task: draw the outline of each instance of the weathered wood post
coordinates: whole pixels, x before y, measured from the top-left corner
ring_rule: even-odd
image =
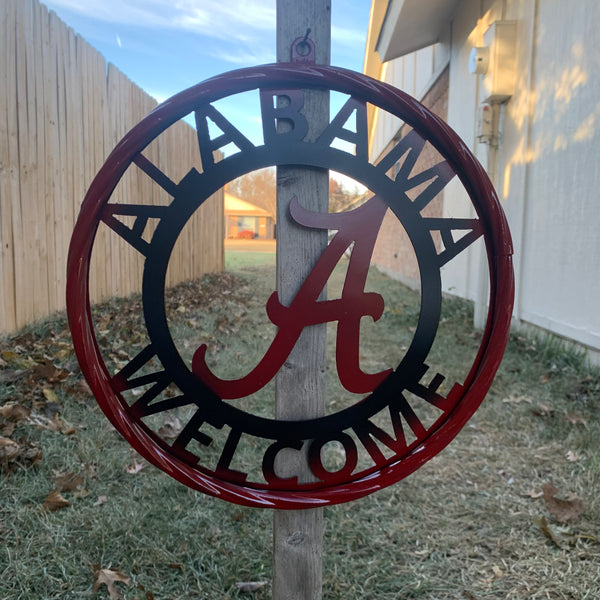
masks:
[[[290,219],[288,205],[294,194],[304,207],[313,211],[326,212],[328,208],[328,170],[303,167],[283,166],[277,170],[277,288],[280,301],[285,305],[289,305],[304,280],[327,245],[327,231],[302,228]],[[316,600],[322,597],[322,556],[323,508],[275,512],[273,541],[274,561],[273,600]],[[325,398],[325,379],[326,323],[305,328],[299,339],[276,379],[276,418],[281,420],[313,418],[324,414]],[[307,32],[315,47],[315,63],[326,65],[330,63],[331,0],[277,0],[277,62],[290,62],[292,42]],[[309,124],[308,141],[314,141],[329,123],[329,93],[325,91],[307,90],[304,96],[304,113]],[[288,123],[279,123],[278,127],[287,127]]]

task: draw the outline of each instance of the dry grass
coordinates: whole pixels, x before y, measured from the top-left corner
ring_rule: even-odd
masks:
[[[600,427],[597,416],[600,405],[600,373],[587,367],[582,356],[557,342],[514,335],[488,398],[456,440],[441,454],[401,483],[361,500],[326,509],[323,597],[328,600],[475,599],[591,599],[600,597]],[[44,451],[36,467],[5,463],[0,482],[0,599],[77,599],[92,596],[94,565],[122,571],[133,579],[130,585],[116,584],[125,599],[227,599],[248,596],[238,591],[235,582],[271,580],[271,513],[227,504],[185,488],[149,465],[134,474],[136,455],[114,431],[81,385],[62,316],[13,339],[1,341],[0,406],[18,402],[33,412],[9,434],[24,447],[28,441]],[[175,291],[172,315],[184,353],[198,328],[220,327],[242,343],[237,322],[223,318],[221,286],[230,287],[232,280],[212,279],[181,292],[181,298],[199,301],[178,303]],[[458,372],[477,348],[479,334],[471,329],[470,305],[454,300],[446,303],[442,331],[432,352],[447,373]],[[227,294],[227,312],[251,323],[264,323],[264,300],[272,288],[272,271],[250,261],[242,296]],[[414,324],[413,294],[374,272],[373,284],[384,288],[389,309],[384,316],[390,332],[405,330]],[[130,355],[143,340],[137,338],[136,303],[115,301],[97,309],[106,330],[131,341]],[[584,499],[586,511],[564,524],[559,523],[541,494],[543,484],[552,482],[566,501],[571,493]],[[72,506],[52,513],[41,507],[54,485],[57,473],[78,472],[84,480],[75,490],[63,493]],[[69,376],[53,383],[34,367],[47,357]],[[365,354],[387,343],[392,354],[404,343],[398,333],[393,339],[364,340]],[[212,348],[222,357],[239,356],[240,348],[232,341]],[[57,430],[30,415],[47,415],[61,425]],[[253,594],[257,599],[270,597],[269,585]],[[108,598],[107,587],[101,586],[96,597]],[[541,531],[539,517],[545,517],[549,530]],[[6,437],[10,422],[0,418]],[[114,353],[115,364],[128,358]]]

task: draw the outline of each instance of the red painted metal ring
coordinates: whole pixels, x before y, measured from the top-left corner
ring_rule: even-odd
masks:
[[[182,483],[209,494],[244,505],[288,509],[305,508],[349,501],[366,495],[396,482],[414,471],[444,448],[457,434],[481,403],[491,384],[504,352],[510,328],[514,290],[511,241],[506,219],[487,174],[462,141],[445,123],[414,99],[393,87],[360,74],[340,68],[311,65],[277,64],[238,70],[218,76],[176,95],[158,107],[129,132],[112,152],[94,180],[84,200],[70,245],[67,280],[67,311],[76,351],[83,372],[102,409],[113,424],[141,455]],[[480,349],[465,381],[461,400],[444,423],[407,456],[366,477],[344,484],[305,491],[263,490],[237,484],[204,474],[170,453],[131,417],[120,394],[113,389],[95,337],[90,310],[88,280],[92,249],[102,210],[119,180],[136,155],[166,128],[192,111],[195,106],[258,87],[281,89],[288,87],[334,89],[369,102],[398,117],[413,127],[439,151],[454,169],[470,197],[483,225],[490,272],[490,303],[487,321]]]

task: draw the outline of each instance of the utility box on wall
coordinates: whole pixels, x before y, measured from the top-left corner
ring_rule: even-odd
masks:
[[[516,41],[517,25],[516,21],[495,21],[484,34],[484,46],[489,48],[489,63],[483,78],[483,103],[500,103],[505,102],[514,94],[516,83]]]

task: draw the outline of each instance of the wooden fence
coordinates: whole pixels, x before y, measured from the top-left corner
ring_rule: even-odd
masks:
[[[35,0],[0,0],[0,332],[8,333],[65,307],[65,282],[68,245],[81,202],[90,183],[110,152],[127,131],[156,106],[156,101],[134,84],[56,16]],[[224,235],[223,196],[222,191],[206,202],[184,229],[171,258],[168,276],[169,285],[223,269],[224,264],[223,243]],[[115,295],[126,296],[140,290],[142,258],[107,227],[101,224],[95,244],[90,279],[91,299],[95,302]],[[177,183],[192,167],[201,170],[195,130],[179,121],[144,150],[144,155]],[[144,173],[134,165],[127,172],[115,191],[119,202],[166,204],[171,198]]]

